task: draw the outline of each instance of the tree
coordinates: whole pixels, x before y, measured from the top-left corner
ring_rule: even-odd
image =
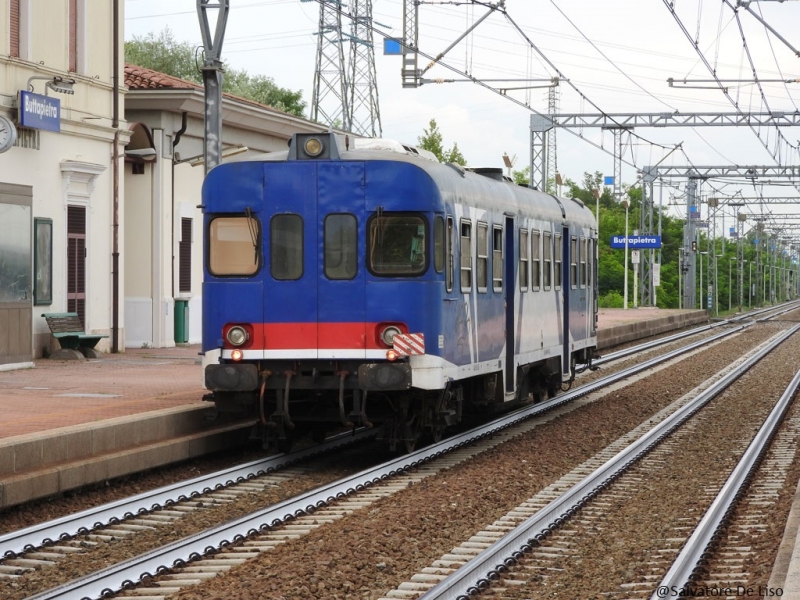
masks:
[[[450,150],[445,151],[443,145],[443,137],[434,118],[429,121],[429,129],[423,129],[423,136],[418,137],[418,144],[420,148],[427,150],[433,153],[439,161],[446,163],[455,163],[463,166],[468,164],[455,142]]]
[[[168,27],[156,35],[152,32],[144,36],[136,36],[125,44],[125,58],[126,62],[157,71],[200,84],[203,79],[197,64],[201,61],[198,49],[185,42],[177,42]],[[307,104],[302,99],[302,90],[294,91],[277,86],[272,78],[261,75],[251,76],[245,71],[231,68],[223,62],[224,73],[222,91],[250,100],[302,117]]]

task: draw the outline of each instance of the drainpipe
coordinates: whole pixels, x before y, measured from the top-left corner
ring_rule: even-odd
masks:
[[[115,130],[112,152],[113,194],[112,227],[112,332],[111,350],[113,354],[119,352],[119,246],[119,143],[120,139],[119,118],[119,45],[120,38],[119,25],[119,0],[113,0],[112,20],[113,20],[112,34],[113,42],[112,61],[113,105],[112,126]]]
[[[188,124],[188,112],[182,112],[182,118],[181,127],[174,135],[172,147],[171,176],[171,233],[172,245],[171,243],[172,260],[171,295],[175,296],[175,281],[174,283],[175,267],[174,245],[175,237],[175,167],[176,163],[175,154],[175,150],[180,142],[182,135],[186,132]]]

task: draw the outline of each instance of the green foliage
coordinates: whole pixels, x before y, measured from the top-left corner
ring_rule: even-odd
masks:
[[[134,36],[133,40],[125,41],[125,60],[129,63],[197,83],[202,83],[202,75],[198,67],[202,60],[199,50],[185,42],[181,43],[177,42],[168,27],[158,34],[151,32],[144,36]],[[302,99],[302,90],[294,91],[277,86],[272,78],[261,75],[250,76],[246,71],[233,69],[224,64],[223,91],[253,101],[302,117],[307,104]]]
[[[521,185],[528,186],[530,182],[530,165],[521,170],[516,170],[512,171],[512,176],[516,184]]]
[[[467,162],[455,142],[451,150],[444,150],[443,137],[434,118],[432,118],[429,123],[428,129],[423,129],[423,135],[418,138],[418,146],[433,153],[441,162],[459,164],[465,166]]]

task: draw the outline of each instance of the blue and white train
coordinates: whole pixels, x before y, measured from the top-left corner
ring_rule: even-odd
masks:
[[[411,449],[423,436],[436,439],[465,415],[489,413],[553,395],[591,360],[596,347],[597,301],[597,227],[593,214],[580,200],[561,198],[517,185],[504,178],[500,169],[468,169],[438,162],[429,152],[383,140],[353,140],[330,133],[293,135],[288,151],[221,165],[210,171],[203,188],[205,247],[203,298],[203,349],[206,356],[205,383],[218,410],[256,416],[263,440],[287,447],[297,430],[309,430],[317,437],[340,425],[376,425],[391,445]]]

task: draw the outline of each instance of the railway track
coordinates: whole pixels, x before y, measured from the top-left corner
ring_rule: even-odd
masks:
[[[794,378],[746,453],[747,440],[731,440],[730,449],[746,454],[726,485],[688,480],[684,484],[691,489],[691,498],[709,509],[705,517],[697,505],[673,521],[670,535],[653,540],[649,553],[638,556],[627,548],[626,564],[641,567],[615,588],[612,582],[620,567],[601,552],[615,552],[637,536],[630,531],[638,525],[625,520],[627,531],[617,529],[623,522],[618,518],[609,524],[611,512],[624,512],[629,519],[637,512],[631,509],[654,470],[668,470],[668,465],[710,426],[695,415],[800,328],[800,324],[785,333],[696,397],[678,401],[669,416],[653,418],[659,423],[632,441],[641,432],[632,431],[589,462],[507,515],[505,525],[516,525],[499,540],[490,544],[492,530],[477,533],[472,547],[486,547],[480,552],[473,551],[468,561],[455,555],[443,556],[430,570],[398,589],[425,591],[422,600],[463,599],[489,591],[486,596],[521,599],[532,593],[526,584],[535,582],[540,593],[548,592],[548,597],[582,597],[641,598],[678,597],[702,566],[709,545],[766,446],[796,392],[800,376]],[[594,569],[581,564],[582,578],[591,572],[593,583],[582,582],[571,573],[570,565],[593,562]],[[643,494],[657,497],[677,493],[674,487],[650,487]],[[648,521],[644,530],[650,534],[667,530]],[[674,565],[659,583],[656,573],[666,571],[674,557]],[[717,584],[718,573],[708,573],[710,583]],[[737,546],[730,549],[738,554],[750,549]],[[720,408],[706,422],[725,414]],[[686,422],[680,433],[667,438]],[[596,462],[609,458],[596,469]],[[714,489],[723,488],[717,498]],[[587,469],[593,469],[589,475],[582,476]],[[612,572],[603,576],[604,567]],[[504,521],[493,524],[500,529]],[[792,424],[785,435],[791,436]]]
[[[328,509],[320,507],[320,503],[328,502],[337,496],[342,496],[347,490],[334,491],[330,489],[320,492],[320,495],[312,500],[308,498],[299,499],[296,504],[275,506],[275,513],[266,513],[247,522],[244,529],[254,529],[254,522],[260,522],[259,528],[265,523],[276,525],[277,521],[301,511],[309,512],[309,517],[300,516],[291,520],[288,535],[285,528],[282,533],[272,534],[268,533],[265,540],[249,542],[238,550],[231,548],[231,552],[218,552],[213,561],[218,562],[220,567],[228,569],[242,561],[265,549],[274,548],[276,539],[282,540],[293,539],[297,536],[306,533],[310,529],[306,521],[315,521],[322,524],[332,522],[351,512],[357,508],[363,508],[369,503],[387,494],[404,488],[410,484],[418,482],[443,468],[447,469],[472,456],[472,450],[466,450],[464,457],[456,459],[452,456],[445,460],[443,467],[419,469],[417,473],[409,473],[404,480],[380,484],[376,483],[383,475],[370,475],[361,483],[341,482],[340,488],[349,486],[353,490],[364,484],[371,488],[372,497],[366,501],[362,499],[353,499],[351,507],[332,506]],[[164,567],[177,561],[178,565],[197,554],[197,550],[187,550],[188,546],[180,550],[173,548],[154,562],[136,566],[130,565],[130,571],[119,571],[126,574],[116,576],[117,583],[96,583],[95,587],[100,586],[98,594],[106,590],[122,587],[129,581],[136,581],[142,574],[149,573],[154,574]],[[609,384],[605,381],[557,398],[545,405],[538,405],[531,414],[536,414],[584,395]],[[424,450],[429,456],[420,456],[418,452],[409,457],[407,466],[400,467],[395,464],[388,471],[408,470],[421,462],[444,451],[438,447]],[[241,533],[224,532],[210,539],[210,543],[201,542],[194,546],[206,544],[202,547],[227,547],[226,542],[237,538]],[[656,361],[650,361],[615,376],[617,381],[638,372],[645,371],[652,368]],[[208,566],[188,566],[189,573],[200,573],[188,577],[193,581],[204,579],[209,574],[206,570]],[[73,587],[72,591],[58,590],[36,597],[80,597]],[[532,415],[513,414],[506,417],[506,424],[499,427],[507,427],[511,424],[516,424]],[[481,449],[474,450],[478,452],[497,445],[506,439],[500,435],[496,441]],[[484,436],[484,444],[488,434],[471,432],[472,439]],[[48,560],[48,557],[37,558],[30,556],[18,560]],[[175,575],[176,581],[183,582],[187,579],[187,575]],[[138,527],[148,527],[148,524],[131,523],[133,531]],[[453,444],[458,446],[466,443],[465,438]],[[703,340],[697,344],[704,346],[712,342]],[[93,592],[86,593],[86,597],[95,597]],[[220,558],[224,554],[234,555],[226,558]],[[380,485],[384,485],[385,489],[379,491]],[[679,353],[671,353],[671,359]],[[313,505],[317,508],[313,511],[309,510]],[[142,597],[141,589],[136,595]],[[519,434],[510,432],[506,436]],[[258,550],[253,550],[254,546],[258,546]],[[741,331],[740,326],[734,331]],[[164,588],[164,583],[159,586]]]

